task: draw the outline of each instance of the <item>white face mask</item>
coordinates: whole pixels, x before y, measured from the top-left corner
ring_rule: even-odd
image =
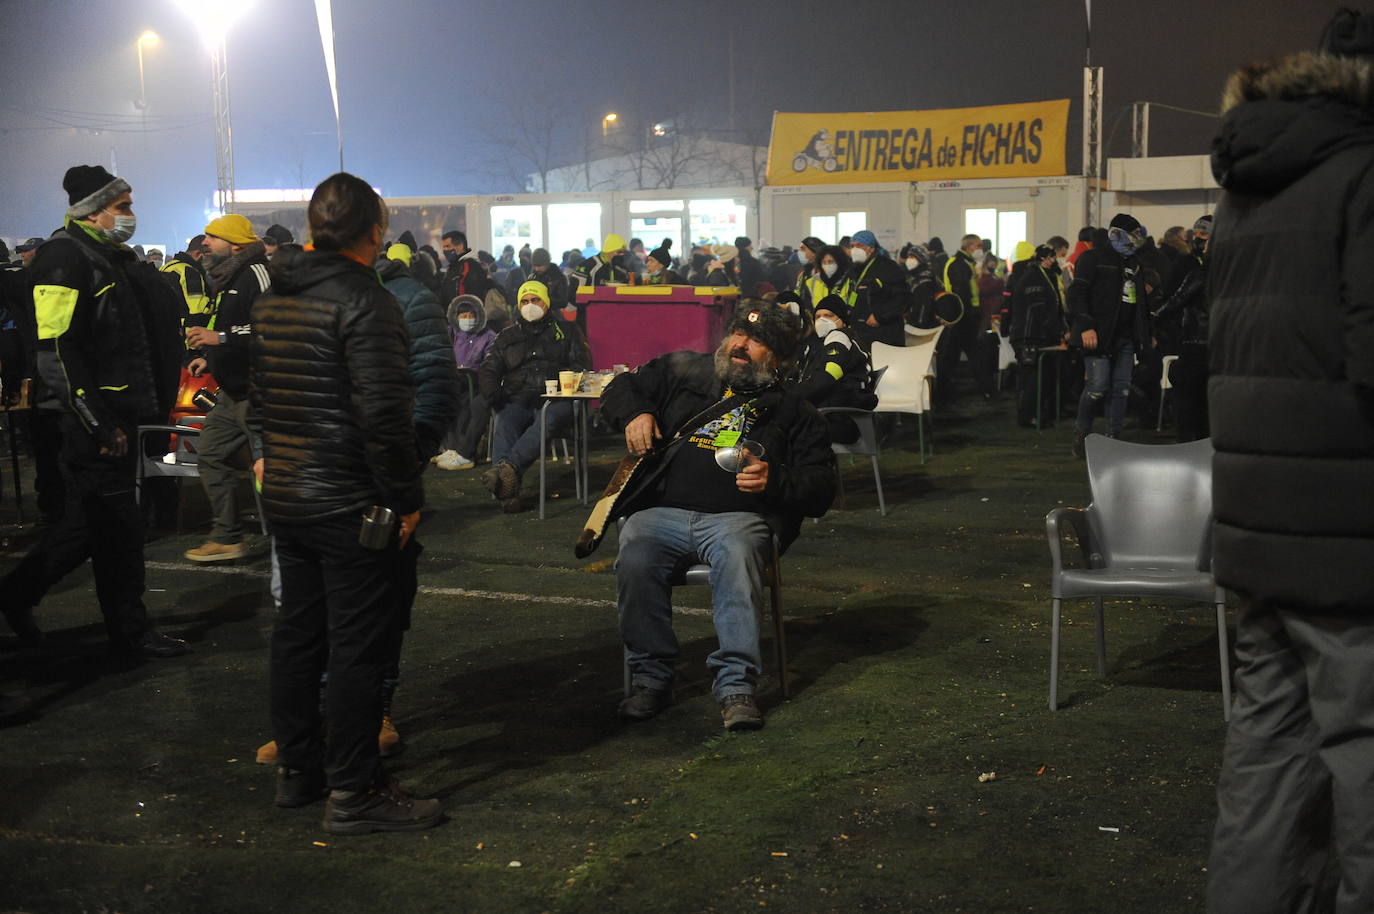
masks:
[[[869,256],[867,250],[856,245],[851,249],[851,258],[854,263],[860,264],[866,262]]]
[[[987,257],[987,252],[980,248],[972,251],[970,255],[976,263],[981,265]]]
[[[839,329],[837,324],[833,321],[827,318],[817,318],[815,322],[815,331],[817,336],[823,338],[829,333],[834,330]]]
[[[1057,259],[1057,263],[1061,270],[1066,269],[1069,265],[1069,261],[1067,257],[1061,257]]]
[[[833,277],[838,269],[838,264],[831,262],[833,263],[828,263],[822,264],[822,270],[827,277]]]
[[[531,323],[536,322],[543,318],[547,314],[547,310],[542,304],[525,304],[520,306],[520,314],[524,320]]]
[[[915,270],[919,264],[919,259],[912,257],[904,259],[904,264],[908,270]]]
[[[476,326],[477,322],[475,318],[469,317],[460,317],[458,320],[460,330],[467,332],[471,332]]]
[[[127,242],[133,235],[136,229],[137,220],[134,214],[125,215],[103,210],[113,218],[113,227],[100,230],[109,241],[117,243]]]

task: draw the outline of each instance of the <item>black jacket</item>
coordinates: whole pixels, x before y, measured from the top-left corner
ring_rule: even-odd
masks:
[[[210,272],[214,292],[212,308],[214,315],[209,324],[211,328],[225,334],[225,343],[204,347],[200,354],[208,359],[210,371],[221,389],[236,400],[243,400],[248,394],[249,352],[252,331],[251,314],[253,304],[260,295],[271,293],[271,282],[265,248],[259,241],[244,248],[241,252]]]
[[[1202,258],[1188,255],[1185,261],[1181,261],[1175,270],[1179,282],[1154,316],[1155,337],[1171,344],[1207,345],[1209,322],[1207,294],[1207,262]]]
[[[567,277],[555,266],[550,265],[546,267],[543,273],[532,270],[529,279],[538,281],[545,285],[549,292],[551,310],[556,312],[564,308],[569,302],[569,287]],[[515,303],[518,310],[517,294],[518,286],[511,290],[511,301]]]
[[[511,402],[532,406],[538,403],[545,390],[545,381],[557,379],[559,370],[585,371],[591,367],[591,356],[583,334],[575,324],[565,321],[551,312],[533,325],[520,317],[497,336],[478,370],[479,391],[493,410]]]
[[[253,309],[250,416],[262,439],[265,463],[262,499],[267,518],[274,523],[305,524],[382,504],[403,515],[418,510],[424,502],[421,474],[424,464],[418,449],[414,426],[414,394],[409,371],[409,346],[404,316],[397,302],[381,285],[375,270],[335,252],[279,252],[272,265],[275,295],[260,298]]]
[[[750,298],[755,297],[757,284],[765,280],[765,272],[760,261],[747,251],[740,249],[736,270],[739,288],[743,297]]]
[[[458,379],[448,322],[432,293],[408,272],[400,261],[386,259],[378,263],[378,272],[388,290],[396,299],[405,317],[409,340],[409,371],[415,391],[415,422],[421,453],[427,457],[438,453],[443,435],[456,417],[459,392]]]
[[[1098,338],[1097,353],[1103,352],[1120,329],[1123,338],[1129,338],[1139,351],[1149,338],[1147,314],[1156,309],[1161,291],[1157,285],[1151,293],[1146,287],[1147,270],[1136,257],[1123,257],[1111,248],[1104,232],[1100,232],[1094,248],[1081,254],[1075,269],[1074,280],[1066,291],[1066,302],[1072,345],[1081,346],[1081,334],[1087,330],[1095,330]],[[1129,277],[1135,282],[1136,304],[1132,307],[1123,304],[1123,283]]]
[[[803,516],[821,517],[831,505],[835,490],[834,460],[825,424],[817,411],[796,390],[774,387],[760,395],[765,415],[749,435],[761,443],[770,466],[767,486],[759,501],[760,512],[786,548],[798,535]],[[715,372],[712,355],[681,350],[654,359],[634,371],[619,376],[608,386],[602,399],[602,415],[618,433],[639,414],[652,413],[666,440],[672,436],[679,427],[722,398],[725,386]],[[655,505],[664,483],[666,465],[660,463],[620,497],[616,516],[624,516]]]
[[[1217,209],[1210,249],[1210,418],[1214,447],[1214,569],[1219,583],[1249,597],[1305,610],[1374,612],[1374,256],[1374,104],[1369,99],[1367,65],[1337,58],[1300,55],[1243,71],[1229,85],[1220,136],[1213,142],[1213,171],[1225,192]]]
[[[869,343],[877,341],[896,346],[905,346],[904,321],[910,300],[904,268],[885,255],[876,252],[863,264],[855,263],[850,266],[850,276],[855,289],[852,309],[848,324],[855,336]],[[878,326],[868,327],[867,319],[875,316]]]
[[[1066,328],[1064,310],[1057,266],[1047,270],[1032,260],[1019,263],[1012,283],[1010,303],[1009,338],[1013,345],[1027,349],[1059,345]]]
[[[808,402],[817,407],[848,407],[870,409],[876,406],[877,398],[869,388],[871,366],[869,356],[845,329],[836,329],[829,332],[823,340],[813,337],[818,345],[807,347],[800,369],[796,389]]]
[[[584,286],[592,287],[614,283],[628,283],[628,274],[623,268],[606,260],[599,254],[581,262],[573,272],[579,287]]]
[[[178,389],[183,346],[180,324],[182,301],[152,265],[139,262],[130,247],[100,241],[71,220],[40,247],[30,266],[37,333],[37,366],[47,387],[96,439],[104,442],[118,425],[129,434],[136,423],[165,423]]]

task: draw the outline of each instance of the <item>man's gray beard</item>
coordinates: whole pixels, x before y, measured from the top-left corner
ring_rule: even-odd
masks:
[[[744,391],[761,389],[773,383],[776,378],[774,373],[768,366],[755,363],[752,359],[746,364],[740,365],[731,361],[730,352],[725,341],[721,343],[714,356],[714,366],[717,376],[732,389]]]

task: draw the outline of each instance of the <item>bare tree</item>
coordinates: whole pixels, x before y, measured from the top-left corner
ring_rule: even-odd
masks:
[[[486,171],[498,180],[511,182],[515,191],[525,191],[532,175],[535,192],[548,193],[548,175],[559,165],[561,111],[554,97],[534,94],[523,97],[517,104],[503,112],[500,121],[489,121],[478,129],[486,147]]]

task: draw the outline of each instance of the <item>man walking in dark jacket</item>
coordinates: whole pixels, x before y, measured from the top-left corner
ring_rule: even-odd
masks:
[[[669,705],[679,647],[673,631],[670,578],[681,562],[698,558],[711,566],[713,616],[720,647],[706,661],[714,676],[713,688],[726,730],[758,729],[764,722],[753,696],[761,666],[758,621],[761,614],[763,574],[775,535],[784,549],[797,537],[803,516],[819,517],[829,508],[834,494],[834,462],[823,419],[798,391],[780,386],[780,355],[795,349],[801,320],[785,310],[769,308],[742,312],[732,322],[715,355],[680,351],[652,360],[634,372],[619,376],[607,389],[601,415],[624,435],[630,454],[656,453],[624,490],[615,513],[627,517],[619,536],[620,550],[616,565],[620,624],[632,676],[632,693],[619,705],[622,718],[649,719]],[[721,462],[727,448],[742,448],[753,442],[746,460]]]
[[[74,166],[62,179],[70,204],[63,227],[41,246],[30,267],[37,341],[37,367],[50,391],[62,402],[62,468],[66,501],[63,518],[0,584],[0,603],[9,626],[27,640],[42,637],[33,619],[33,609],[51,587],[90,557],[112,653],[118,662],[186,653],[186,643],[151,629],[142,597],[144,590],[143,524],[134,494],[138,424],[163,423],[175,398],[183,349],[179,332],[179,309],[175,293],[150,265],[141,264],[126,243],[136,226],[129,183],[98,166]]]
[[[217,401],[208,414],[198,442],[199,476],[212,509],[212,526],[208,542],[183,553],[192,562],[209,563],[238,559],[247,553],[236,491],[239,473],[248,467],[240,465],[240,453],[253,442],[248,423],[249,350],[252,330],[251,311],[254,300],[271,289],[266,250],[244,215],[228,214],[214,220],[205,228],[205,245],[208,250],[200,259],[212,283],[212,316],[207,327],[190,327],[185,334],[189,345],[201,351],[187,366],[196,377],[208,367],[218,385]]]
[[[1084,252],[1078,261],[1073,282],[1066,291],[1072,345],[1080,345],[1084,353],[1084,387],[1078,406],[1073,454],[1082,459],[1085,439],[1092,429],[1095,413],[1105,404],[1106,436],[1119,438],[1126,412],[1135,352],[1148,341],[1147,320],[1150,297],[1159,295],[1146,281],[1145,271],[1135,252],[1145,243],[1147,232],[1136,219],[1125,213],[1114,216],[1108,232],[1100,233],[1092,249]]]
[[[982,304],[977,280],[978,264],[973,252],[981,250],[981,238],[970,233],[962,238],[960,249],[945,261],[940,273],[945,291],[958,297],[963,307],[960,317],[947,325],[937,345],[937,374],[934,393],[935,405],[945,408],[953,407],[957,401],[957,372],[961,354],[966,355],[979,392],[985,397],[991,397],[992,377],[980,368],[985,360],[980,354],[978,344],[982,319]],[[932,250],[937,239],[931,239]]]
[[[528,280],[518,291],[518,319],[498,335],[478,371],[479,392],[497,414],[493,448],[493,467],[484,474],[484,481],[509,514],[521,510],[520,491],[524,472],[538,459],[540,442],[538,419],[547,380],[557,381],[560,370],[582,372],[591,368],[591,357],[583,334],[575,324],[562,320],[551,312],[548,288],[539,280]],[[548,403],[547,415],[548,435],[555,437],[570,425],[574,414],[571,400]]]
[[[1065,319],[1059,269],[1054,249],[1048,245],[1040,245],[1034,251],[1032,259],[1018,263],[1014,276],[1010,300],[1009,338],[1017,361],[1018,425],[1034,428],[1038,413],[1041,428],[1054,425],[1056,419],[1054,383],[1045,377],[1041,359],[1043,349],[1062,345],[1065,335]],[[1056,358],[1062,353],[1048,354]],[[1040,400],[1036,400],[1038,387]]]
[[[1352,914],[1374,911],[1374,525],[1374,258],[1374,41],[1374,17],[1343,10],[1327,30],[1326,51],[1252,65],[1232,76],[1222,99],[1223,122],[1212,153],[1213,172],[1223,189],[1210,246],[1210,412],[1213,443],[1214,569],[1216,580],[1243,598],[1237,619],[1235,695],[1217,792],[1219,809],[1208,867],[1208,911],[1217,914],[1325,911]]]

